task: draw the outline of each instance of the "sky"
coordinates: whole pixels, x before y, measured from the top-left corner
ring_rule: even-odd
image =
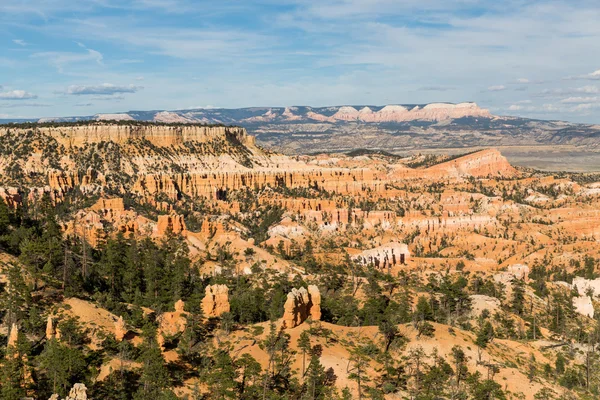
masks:
[[[136,110],[171,110],[206,107],[372,105],[475,101],[495,114],[600,124],[600,3],[595,0],[536,1],[532,0],[102,0],[0,0],[0,118],[25,118],[88,115]]]

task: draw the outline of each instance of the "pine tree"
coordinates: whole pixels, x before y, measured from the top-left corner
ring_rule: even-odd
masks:
[[[7,356],[3,363],[0,363],[0,394],[2,399],[19,399],[25,397],[26,392],[24,386],[24,364],[22,359],[14,348],[9,348],[8,351]]]
[[[218,349],[212,356],[212,361],[213,361],[207,381],[211,394],[217,399],[236,399],[236,381],[238,377],[238,373],[231,358],[228,349]]]
[[[87,367],[82,351],[78,349],[59,342],[55,339],[51,339],[46,344],[43,351],[40,355],[40,366],[42,371],[50,383],[52,392],[62,396],[66,395],[69,388],[75,383],[80,381],[83,377],[83,373]]]
[[[518,279],[513,279],[513,293],[511,307],[512,311],[518,315],[522,315],[524,311],[525,307],[525,294],[524,285],[522,281]]]
[[[303,376],[305,375],[306,367],[305,369],[306,354],[310,351],[311,347],[310,338],[308,331],[304,330],[300,335],[297,343],[298,347],[302,352],[303,357],[301,375]]]
[[[368,358],[368,350],[366,346],[362,345],[354,346],[350,351],[349,365],[353,366],[348,371],[349,373],[348,378],[352,380],[356,381],[358,390],[358,399],[361,400],[363,397],[363,385],[371,380],[366,373],[366,369],[369,363]]]
[[[170,384],[170,378],[161,351],[155,341],[145,344],[141,354],[142,368],[140,379],[140,387],[134,398],[140,400],[145,399],[158,398],[161,394],[163,389]]]
[[[325,370],[320,362],[319,357],[315,354],[313,354],[310,361],[307,372],[306,371],[307,377],[308,398],[312,400],[318,398],[324,384],[325,376]]]

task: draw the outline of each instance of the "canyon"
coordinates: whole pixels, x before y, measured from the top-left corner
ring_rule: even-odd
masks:
[[[170,378],[164,388],[182,398],[198,392],[208,395],[229,381],[238,396],[249,384],[260,390],[279,362],[291,385],[308,378],[317,362],[331,378],[328,394],[347,389],[351,399],[365,388],[355,381],[356,368],[370,380],[361,384],[389,399],[422,391],[414,374],[401,372],[407,382],[387,381],[386,394],[378,382],[387,379],[385,365],[413,368],[412,357],[423,350],[423,368],[439,377],[434,365],[446,363],[453,369],[457,347],[466,353],[463,368],[473,381],[489,374],[486,385],[502,382],[501,389],[529,400],[544,390],[565,391],[564,381],[539,373],[530,381],[531,370],[541,371],[567,354],[578,369],[585,368],[587,345],[572,332],[591,332],[584,340],[594,340],[600,249],[600,177],[594,174],[551,173],[512,166],[500,150],[489,148],[452,155],[431,153],[400,156],[380,151],[291,155],[265,149],[242,127],[123,120],[0,126],[0,216],[0,263],[0,282],[11,289],[0,292],[3,302],[26,287],[23,299],[35,298],[42,311],[11,308],[0,327],[11,354],[3,363],[34,358],[32,384],[44,390],[38,353],[23,354],[19,342],[28,341],[42,348],[59,348],[97,357],[94,368],[79,376],[94,399],[121,377],[148,374],[148,358]],[[318,114],[344,123],[379,124],[383,118],[406,118],[409,113],[450,123],[456,112],[481,113],[477,118],[489,118],[486,113],[469,104],[459,107],[341,108]],[[245,118],[299,121],[299,111],[289,107]],[[226,382],[218,374],[227,365],[240,373]],[[70,381],[61,391],[63,399],[76,382]],[[254,370],[259,373],[245,382],[242,374]],[[454,390],[454,379],[445,385]]]

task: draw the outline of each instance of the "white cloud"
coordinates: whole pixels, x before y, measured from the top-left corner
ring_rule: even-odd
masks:
[[[561,103],[566,104],[571,104],[588,103],[597,102],[599,99],[599,97],[570,97],[561,100]]]
[[[507,108],[511,111],[517,111],[522,110],[523,107],[519,105],[514,104],[508,107],[510,108]]]
[[[600,103],[583,103],[585,104],[580,104],[570,110],[573,112],[585,112],[591,110],[599,109],[600,107]]]
[[[20,39],[14,39],[13,42],[14,43],[20,46],[26,46],[29,44],[25,41]]]
[[[506,86],[502,85],[493,85],[495,86],[490,86],[486,89],[489,91],[502,91],[506,89]]]
[[[13,91],[4,92],[0,93],[0,99],[7,100],[25,100],[36,99],[38,96],[23,90],[11,90]]]
[[[600,80],[600,69],[599,69],[587,74],[574,76],[567,77],[566,79],[572,79],[591,80]]]
[[[124,86],[120,86],[108,83],[106,83],[99,85],[72,85],[67,89],[66,93],[70,95],[89,95],[112,96],[116,94],[129,93],[134,93],[143,88],[141,87],[132,85]]]

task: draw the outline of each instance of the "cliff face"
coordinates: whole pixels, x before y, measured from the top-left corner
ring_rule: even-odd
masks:
[[[516,176],[516,171],[502,154],[496,150],[491,149],[481,151],[464,156],[448,162],[442,163],[430,168],[429,171],[433,173],[438,172],[454,175],[482,177],[512,176]]]
[[[517,171],[500,152],[494,149],[488,149],[469,154],[423,169],[415,169],[405,168],[394,171],[393,176],[399,179],[441,179],[467,177],[469,176],[478,177],[513,177],[519,174]]]
[[[11,205],[20,198],[14,187],[29,187],[29,200],[36,200],[47,193],[52,201],[59,201],[75,188],[87,195],[110,193],[120,196],[125,193],[134,194],[146,203],[158,205],[156,195],[175,203],[184,197],[225,200],[230,192],[247,188],[258,190],[266,188],[311,189],[340,194],[377,196],[389,190],[389,184],[395,180],[416,179],[462,178],[468,176],[514,176],[516,172],[499,152],[492,150],[481,151],[425,169],[412,169],[399,164],[375,167],[367,160],[309,157],[290,157],[266,152],[256,146],[253,138],[241,127],[178,126],[95,122],[88,125],[42,126],[31,129],[20,127],[0,127],[0,195]],[[97,218],[113,219],[115,213],[123,215],[123,204],[109,204],[105,201],[96,205],[89,223],[97,225]],[[159,222],[158,230],[162,232],[170,228],[177,232],[185,230],[185,223],[174,217],[163,217]],[[120,228],[126,232],[139,230],[146,222],[128,218],[127,223]],[[351,218],[362,218],[362,215],[349,215],[343,209],[331,222],[346,223]],[[382,108],[379,113],[404,112],[395,106]],[[458,106],[448,107],[444,105],[430,110],[456,110]],[[337,111],[352,114],[350,107]],[[371,111],[363,110],[357,114],[366,115]]]
[[[124,144],[133,139],[144,139],[156,146],[165,147],[181,145],[185,142],[193,141],[198,142],[207,142],[228,137],[232,138],[247,146],[254,146],[254,139],[247,134],[244,128],[236,127],[220,127],[189,125],[185,126],[151,125],[133,125],[102,123],[97,123],[86,125],[73,125],[53,127],[42,126],[35,129],[43,135],[47,135],[66,147],[81,147],[88,143],[112,142],[120,144]],[[0,136],[5,135],[10,130],[17,133],[24,133],[31,129],[0,127]]]
[[[377,180],[373,175],[373,171],[361,169],[346,169],[338,168],[322,169],[310,168],[294,170],[286,170],[274,166],[272,169],[258,169],[251,171],[231,171],[225,172],[219,170],[171,175],[167,174],[151,174],[140,176],[139,180],[132,186],[132,192],[142,195],[163,193],[173,200],[184,194],[194,197],[220,198],[226,196],[227,191],[236,190],[246,188],[260,189],[268,186],[294,188],[311,187],[342,194],[359,193],[368,190],[378,191],[384,189],[384,183]]]
[[[377,112],[368,107],[364,107],[359,110],[353,107],[347,106],[340,107],[338,111],[329,118],[321,114],[313,113],[307,117],[319,121],[335,122],[338,121],[355,121],[375,123],[389,122],[424,121],[439,121],[469,117],[478,117],[491,118],[492,116],[488,110],[480,108],[477,104],[473,103],[447,104],[445,103],[433,103],[422,107],[416,106],[413,108],[409,108],[399,105],[387,105]]]

